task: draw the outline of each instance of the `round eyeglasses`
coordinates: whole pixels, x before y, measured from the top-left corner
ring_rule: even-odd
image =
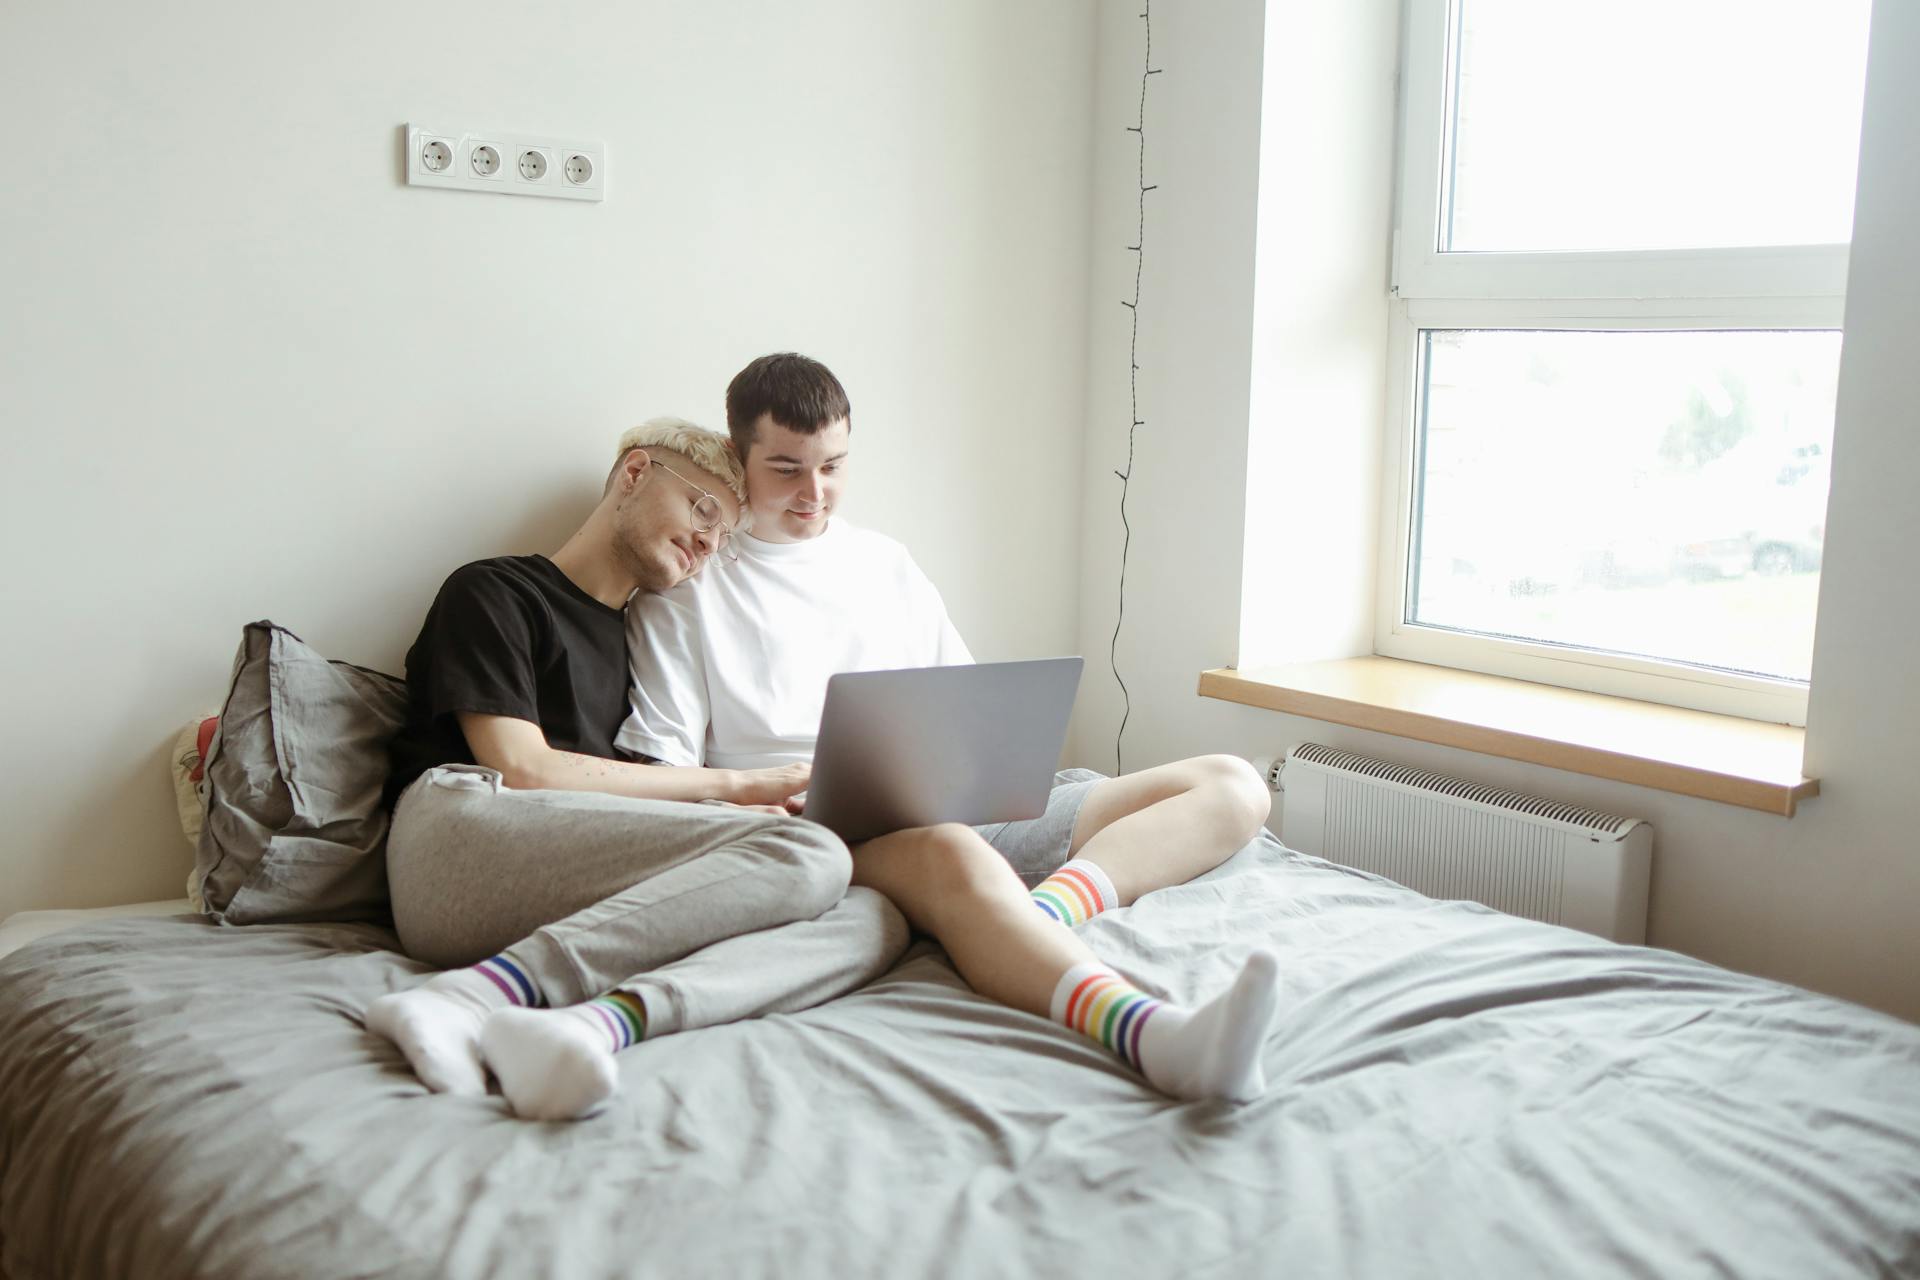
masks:
[[[692,505],[690,518],[696,532],[712,533],[714,550],[730,562],[737,562],[738,557],[731,541],[732,528],[723,518],[723,507],[715,496],[662,463],[654,463],[699,495]]]

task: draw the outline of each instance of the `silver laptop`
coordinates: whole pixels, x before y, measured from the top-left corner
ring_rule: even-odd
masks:
[[[845,673],[830,678],[803,815],[853,843],[902,829],[952,821],[974,825],[1039,817],[1045,810],[1084,661],[1079,656],[1026,661]]]

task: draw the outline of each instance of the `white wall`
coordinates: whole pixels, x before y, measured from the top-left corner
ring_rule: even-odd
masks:
[[[554,549],[595,497],[619,430],[657,412],[720,424],[725,381],[754,354],[796,346],[835,366],[855,401],[857,476],[851,514],[907,540],[983,657],[1059,652],[1073,647],[1085,356],[1093,11],[1089,2],[645,4],[134,4],[20,0],[0,8],[0,108],[14,157],[0,186],[0,404],[6,444],[0,523],[10,554],[1,663],[10,731],[0,754],[0,911],[178,896],[190,855],[174,821],[164,759],[175,730],[221,696],[241,623],[272,616],[333,655],[396,671],[440,578],[468,558]],[[409,121],[605,139],[611,192],[601,206],[411,189],[401,182],[399,127]]]
[[[1153,14],[1153,61],[1162,71],[1149,80],[1145,132],[1146,214],[1139,298],[1139,418],[1126,513],[1133,530],[1116,664],[1130,689],[1132,709],[1120,762],[1128,770],[1166,756],[1169,735],[1200,732],[1208,717],[1191,695],[1200,669],[1228,661],[1235,650],[1245,517],[1255,216],[1260,130],[1260,7],[1256,0],[1200,6],[1161,5]],[[1120,471],[1128,465],[1130,314],[1120,302],[1134,297],[1140,143],[1127,129],[1139,118],[1145,36],[1138,6],[1107,0],[1099,6],[1097,90],[1092,119],[1095,191],[1091,216],[1087,424],[1081,541],[1081,652],[1088,658],[1069,747],[1076,764],[1116,772],[1115,737],[1124,703],[1109,662],[1121,561]]]
[[[1268,23],[1261,79],[1261,119],[1247,443],[1246,504],[1237,665],[1246,668],[1372,653],[1389,326],[1387,300],[1401,0],[1350,0],[1340,5],[1273,4],[1285,20]],[[1283,556],[1289,565],[1284,586],[1275,580],[1275,564]]]
[[[1146,179],[1149,184],[1140,308],[1140,417],[1127,513],[1133,529],[1117,662],[1132,702],[1119,761],[1129,769],[1203,751],[1273,754],[1275,721],[1194,696],[1200,671],[1214,666],[1252,664],[1369,652],[1387,335],[1386,295],[1399,0],[1270,6],[1287,18],[1268,29],[1262,0],[1225,0],[1203,6],[1162,5],[1153,11],[1154,76],[1148,89]],[[1114,1],[1100,5],[1093,216],[1081,645],[1089,660],[1070,746],[1076,762],[1112,772],[1124,697],[1110,665],[1123,535],[1114,470],[1126,466],[1128,314],[1115,300],[1132,297],[1138,144],[1124,129],[1138,114],[1144,33],[1139,8]],[[1230,744],[1233,725],[1247,725],[1260,736]]]
[[[1129,769],[1210,750],[1269,756],[1312,740],[1652,821],[1657,829],[1650,942],[1920,1018],[1920,790],[1911,779],[1920,690],[1909,656],[1920,621],[1920,576],[1910,569],[1920,521],[1910,488],[1920,469],[1920,439],[1912,429],[1913,351],[1920,342],[1920,263],[1911,229],[1920,219],[1920,89],[1900,70],[1920,63],[1920,8],[1887,0],[1877,6],[1807,755],[1825,790],[1793,820],[1195,697],[1198,671],[1236,661],[1243,528],[1286,523],[1291,512],[1243,508],[1239,472],[1248,455],[1250,406],[1278,388],[1287,413],[1250,416],[1257,464],[1283,466],[1268,491],[1285,496],[1331,451],[1330,486],[1347,487],[1359,445],[1299,449],[1287,436],[1339,375],[1315,374],[1304,342],[1332,343],[1306,321],[1323,305],[1328,331],[1352,345],[1367,341],[1366,308],[1330,304],[1325,263],[1284,278],[1254,252],[1255,230],[1275,215],[1263,204],[1292,181],[1304,201],[1377,194],[1380,156],[1357,149],[1340,197],[1316,190],[1324,135],[1392,145],[1350,92],[1393,60],[1392,0],[1337,6],[1282,2],[1243,1],[1154,8],[1156,64],[1147,117],[1149,204],[1140,363],[1145,413],[1130,510],[1134,533],[1119,662],[1134,694],[1125,761]],[[1131,230],[1136,157],[1122,129],[1137,109],[1141,33],[1136,5],[1102,4],[1094,121],[1096,138],[1081,644],[1090,661],[1071,748],[1077,762],[1110,770],[1122,701],[1106,665],[1120,537],[1111,470],[1125,460],[1126,314],[1110,300],[1132,295]],[[1327,556],[1346,562],[1354,548],[1303,530],[1280,555],[1256,541],[1245,572],[1294,616],[1302,657],[1339,649],[1346,604],[1335,603],[1333,624],[1313,614]],[[1355,272],[1362,258],[1344,237],[1322,251]],[[1276,130],[1321,135],[1291,145]],[[1354,398],[1371,404],[1379,388],[1354,387]],[[1257,127],[1265,72],[1266,136]],[[1308,173],[1272,172],[1275,157]]]

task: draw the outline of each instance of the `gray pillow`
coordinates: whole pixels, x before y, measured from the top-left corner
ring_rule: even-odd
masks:
[[[231,688],[206,757],[208,805],[194,872],[208,914],[223,924],[384,919],[388,913],[384,857],[389,815],[382,803],[390,740],[402,724],[406,702],[403,679],[324,658],[283,627],[264,621],[247,625],[235,663]]]

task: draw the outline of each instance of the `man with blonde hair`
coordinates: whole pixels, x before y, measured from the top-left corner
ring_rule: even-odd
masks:
[[[491,1071],[517,1114],[541,1119],[582,1115],[615,1091],[611,1054],[647,1036],[817,1003],[875,978],[906,946],[905,922],[878,892],[848,889],[851,859],[839,838],[780,809],[808,783],[806,763],[754,769],[659,768],[614,743],[628,709],[627,603],[687,581],[715,554],[725,556],[745,499],[744,477],[724,438],[679,419],[655,419],[625,433],[598,505],[553,556],[498,557],[466,565],[446,579],[407,658],[408,718],[391,746],[389,874],[395,928],[408,955],[444,970],[422,985],[372,1002],[365,1023],[399,1046],[422,1081],[437,1092],[483,1094]]]

